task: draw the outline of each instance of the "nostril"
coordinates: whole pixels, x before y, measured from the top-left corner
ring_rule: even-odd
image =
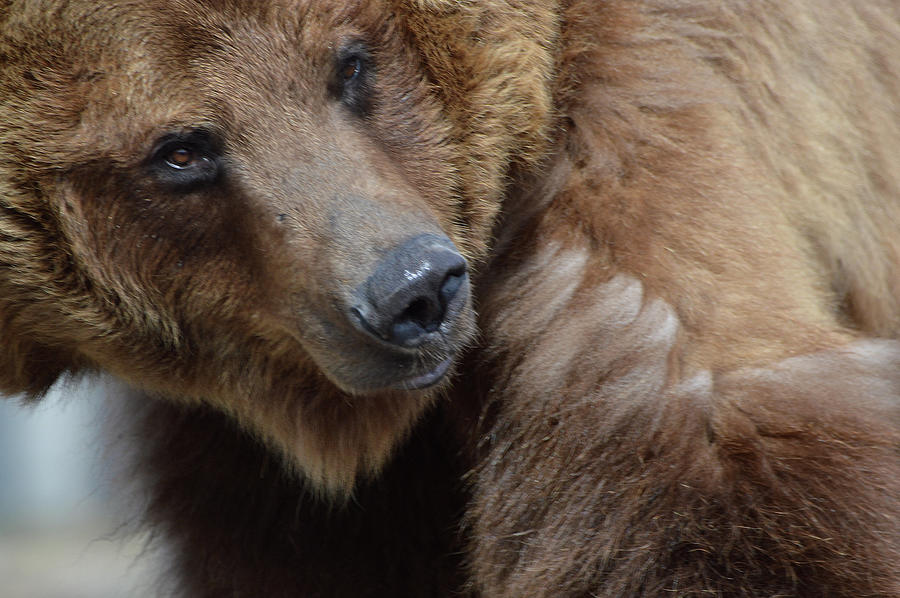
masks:
[[[452,321],[461,308],[459,297],[467,279],[465,260],[453,247],[449,240],[436,239],[431,235],[424,235],[406,242],[384,257],[362,287],[354,316],[366,330],[381,339],[400,346],[410,348],[422,345],[448,321]]]
[[[411,346],[417,344],[424,334],[437,331],[443,319],[443,308],[435,302],[424,297],[418,297],[409,303],[394,319],[391,328],[391,337],[393,341],[401,345]]]
[[[423,298],[418,298],[410,303],[408,307],[403,311],[399,319],[405,319],[414,322],[418,324],[427,331],[432,332],[438,328],[439,323],[441,316],[440,310],[436,309],[429,301]]]
[[[439,291],[439,295],[442,307],[445,309],[447,305],[456,295],[463,282],[466,272],[465,265],[448,273],[443,282]]]

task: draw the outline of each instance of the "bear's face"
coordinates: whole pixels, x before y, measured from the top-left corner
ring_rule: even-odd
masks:
[[[448,106],[454,76],[424,62],[423,39],[410,34],[403,3],[365,2],[167,2],[98,8],[92,3],[35,1],[15,3],[0,27],[6,59],[0,81],[5,126],[1,133],[0,195],[6,209],[0,253],[6,334],[29,348],[18,352],[57,369],[102,368],[166,397],[215,405],[284,451],[311,476],[343,484],[359,470],[376,467],[442,383],[474,331],[468,257],[483,253],[501,194],[485,192],[473,199],[471,189],[501,189],[516,132],[501,140],[477,182],[466,171],[473,135],[460,128],[470,111]],[[35,365],[26,363],[3,379],[8,391],[17,391]],[[435,17],[459,12],[446,7],[434,2]]]
[[[212,12],[203,20],[156,20],[138,44],[118,46],[114,70],[96,69],[78,91],[88,95],[64,151],[70,152],[63,176],[40,183],[49,193],[75,264],[109,301],[134,311],[131,318],[151,317],[171,348],[186,344],[195,352],[212,337],[243,336],[292,346],[293,359],[316,368],[340,389],[352,394],[424,387],[438,379],[473,329],[466,266],[453,241],[459,240],[453,172],[443,166],[454,162],[447,129],[410,55],[371,13],[319,10],[287,17],[284,13],[246,15],[242,23]],[[162,66],[147,77],[144,62]]]

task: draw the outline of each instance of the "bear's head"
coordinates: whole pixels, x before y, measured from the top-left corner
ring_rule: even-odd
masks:
[[[2,391],[38,395],[63,373],[102,369],[163,398],[218,408],[282,453],[320,487],[347,488],[358,473],[376,470],[454,370],[454,361],[475,333],[470,272],[486,254],[512,165],[530,166],[539,159],[550,117],[551,48],[557,27],[553,13],[538,2],[460,2],[456,0],[294,1],[183,0],[116,2],[17,0],[0,4],[0,324],[3,336]]]

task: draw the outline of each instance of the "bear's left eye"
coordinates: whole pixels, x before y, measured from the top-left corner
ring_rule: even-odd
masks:
[[[166,164],[171,167],[177,169],[185,169],[195,167],[208,158],[198,154],[193,148],[183,146],[179,146],[172,150],[165,158]]]
[[[187,131],[164,138],[157,146],[150,163],[153,172],[159,181],[180,191],[190,191],[215,182],[220,174],[220,160],[209,135],[201,131]]]

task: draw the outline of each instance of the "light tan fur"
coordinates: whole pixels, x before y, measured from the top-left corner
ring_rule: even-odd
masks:
[[[196,1],[0,0],[0,390],[38,397],[61,374],[106,369],[144,392],[146,417],[134,413],[154,519],[176,544],[183,592],[199,596],[598,596],[900,596],[900,124],[900,5],[893,1],[504,0]],[[383,258],[412,235],[442,235],[468,258],[473,294],[432,350],[400,354],[358,328],[347,309]],[[154,149],[171,136],[198,130],[209,136],[222,175],[214,183],[172,191]],[[363,44],[369,64],[360,104],[348,102],[337,64],[351,43]],[[419,391],[398,388],[444,358],[456,364],[440,385]],[[322,508],[322,490],[359,499]]]

